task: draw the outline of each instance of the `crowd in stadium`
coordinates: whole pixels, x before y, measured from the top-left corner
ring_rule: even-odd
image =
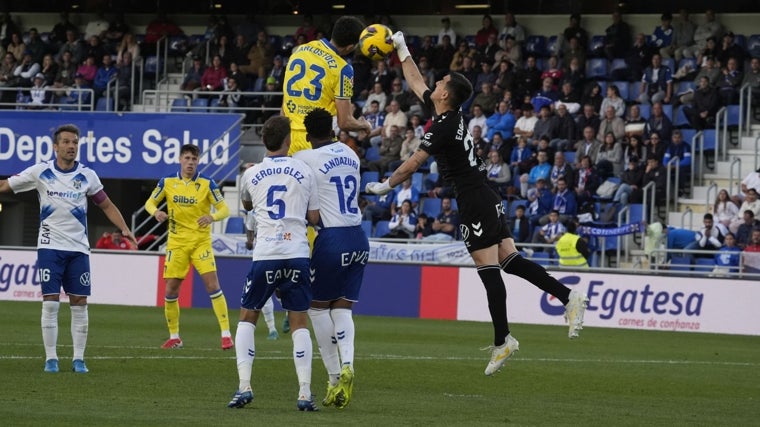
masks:
[[[482,27],[473,34],[456,34],[450,21],[457,16],[441,18],[441,27],[427,35],[407,34],[407,43],[430,88],[448,71],[459,71],[471,81],[476,94],[465,104],[472,141],[494,188],[502,194],[511,218],[526,217],[527,229],[517,220],[514,226],[517,242],[549,242],[547,226],[554,215],[560,224],[574,220],[616,222],[616,212],[629,203],[642,203],[642,188],[653,181],[657,207],[665,206],[667,175],[679,167],[682,185],[673,195],[689,194],[688,178],[692,168],[690,140],[697,131],[715,126],[715,114],[722,106],[738,104],[740,86],[749,83],[755,93],[760,92],[760,38],[734,34],[710,9],[696,17],[681,9],[675,16],[664,12],[648,34],[634,34],[621,12],[614,12],[604,35],[591,35],[583,28],[581,15],[573,14],[561,34],[530,34],[509,11],[499,21],[488,15],[482,16]],[[328,28],[319,28],[308,14],[293,34],[271,35],[250,15],[233,27],[224,16],[211,16],[204,35],[186,35],[180,26],[161,13],[144,28],[134,28],[122,13],[109,20],[102,13],[88,22],[83,32],[63,12],[53,29],[19,28],[8,13],[2,15],[0,89],[20,87],[24,90],[1,90],[3,108],[65,108],[60,104],[95,103],[111,88],[116,110],[130,110],[133,64],[155,54],[157,39],[170,36],[170,54],[192,61],[179,88],[226,108],[244,107],[248,124],[263,123],[281,104],[282,78],[292,48],[330,33]],[[374,126],[370,134],[336,131],[336,136],[359,153],[367,182],[385,177],[418,147],[432,116],[406,86],[396,54],[375,62],[357,53],[353,58],[355,117],[362,115]],[[453,196],[440,179],[434,163],[426,165],[422,174],[388,197],[363,196],[364,218],[372,222],[372,236],[421,237],[438,234],[441,220],[456,223],[456,209],[440,209]],[[723,225],[743,223],[746,209],[759,216],[760,203],[749,204],[740,193],[723,202],[734,207],[713,210],[722,245],[729,230]],[[396,28],[389,16],[365,17],[366,23],[377,22]],[[752,244],[750,236],[735,236],[739,247]],[[456,238],[456,227],[446,227],[448,236]],[[752,189],[752,176],[744,180]]]

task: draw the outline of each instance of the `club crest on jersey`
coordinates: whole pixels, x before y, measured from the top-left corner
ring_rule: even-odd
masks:
[[[287,110],[291,113],[294,113],[296,109],[296,105],[292,100],[288,100],[287,104],[286,102],[286,106]]]
[[[79,190],[81,189],[82,185],[82,180],[78,178],[75,178],[72,182],[74,189]]]
[[[195,186],[195,190],[198,191],[200,190],[201,185],[200,183],[196,183]]]

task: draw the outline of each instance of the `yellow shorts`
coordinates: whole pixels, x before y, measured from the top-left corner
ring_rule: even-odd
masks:
[[[163,273],[164,279],[173,278],[177,278],[181,279],[185,278],[189,270],[191,263],[200,275],[207,273],[216,271],[215,260],[212,247],[210,242],[194,245],[171,247],[167,247]]]
[[[311,144],[306,140],[306,134],[305,130],[303,131],[296,130],[291,132],[290,138],[291,140],[290,150],[289,148],[288,155],[290,156],[299,151],[312,148]]]

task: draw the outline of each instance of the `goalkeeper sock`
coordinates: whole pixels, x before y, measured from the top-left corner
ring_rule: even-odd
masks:
[[[355,336],[355,327],[352,316],[352,309],[343,308],[332,309],[330,313],[335,325],[335,337],[337,341],[343,366],[347,364],[353,365],[354,360]]]
[[[310,308],[308,312],[323,363],[327,371],[329,380],[331,385],[337,385],[341,367],[338,346],[335,337],[335,326],[331,317],[329,309],[318,309]]]
[[[308,400],[311,396],[310,386],[312,371],[312,343],[308,328],[300,328],[292,332],[293,348],[293,357],[299,385],[299,396],[306,396]]]
[[[227,337],[231,336],[230,331],[227,305],[225,297],[222,290],[219,289],[209,294],[211,299],[213,310],[217,318],[223,337]]]
[[[170,337],[174,339],[179,338],[179,327],[180,309],[178,301],[178,296],[173,297],[166,295],[165,298],[165,306],[164,308],[166,321],[169,329]]]
[[[255,355],[255,325],[249,322],[242,321],[238,323],[235,339],[235,346],[237,366],[239,377],[239,390],[241,391],[250,387],[251,383],[252,366]]]
[[[60,303],[59,301],[43,301],[42,306],[41,321],[41,325],[43,341],[46,356],[46,360],[54,359],[58,360],[57,351],[58,323],[58,315]]]
[[[499,267],[495,265],[485,265],[477,267],[477,271],[486,290],[487,296],[488,306],[491,317],[494,330],[494,345],[497,346],[504,344],[505,338],[509,333],[506,302],[506,290]]]
[[[539,265],[523,258],[518,252],[514,252],[500,262],[500,266],[506,273],[518,276],[526,280],[535,286],[559,299],[563,305],[568,304],[570,289],[562,284],[547,273],[545,269]]]
[[[88,325],[89,321],[88,316],[88,305],[70,305],[71,313],[71,330],[73,346],[73,360],[84,360],[84,355],[88,334]]]

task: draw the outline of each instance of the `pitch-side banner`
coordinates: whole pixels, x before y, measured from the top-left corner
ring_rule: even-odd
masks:
[[[103,178],[155,179],[173,173],[178,169],[179,150],[182,145],[191,144],[199,146],[201,152],[207,152],[200,160],[200,170],[210,164],[205,174],[220,176],[235,176],[238,162],[238,150],[241,115],[207,114],[78,113],[9,111],[0,114],[0,175],[13,175],[30,166],[54,158],[53,133],[58,126],[67,123],[75,124],[81,131],[78,160],[95,170]]]
[[[415,263],[432,263],[453,265],[470,266],[475,265],[463,242],[459,241],[448,243],[432,243],[428,244],[422,243],[408,244],[410,243],[392,243],[386,242],[370,241],[369,261],[392,262]]]

